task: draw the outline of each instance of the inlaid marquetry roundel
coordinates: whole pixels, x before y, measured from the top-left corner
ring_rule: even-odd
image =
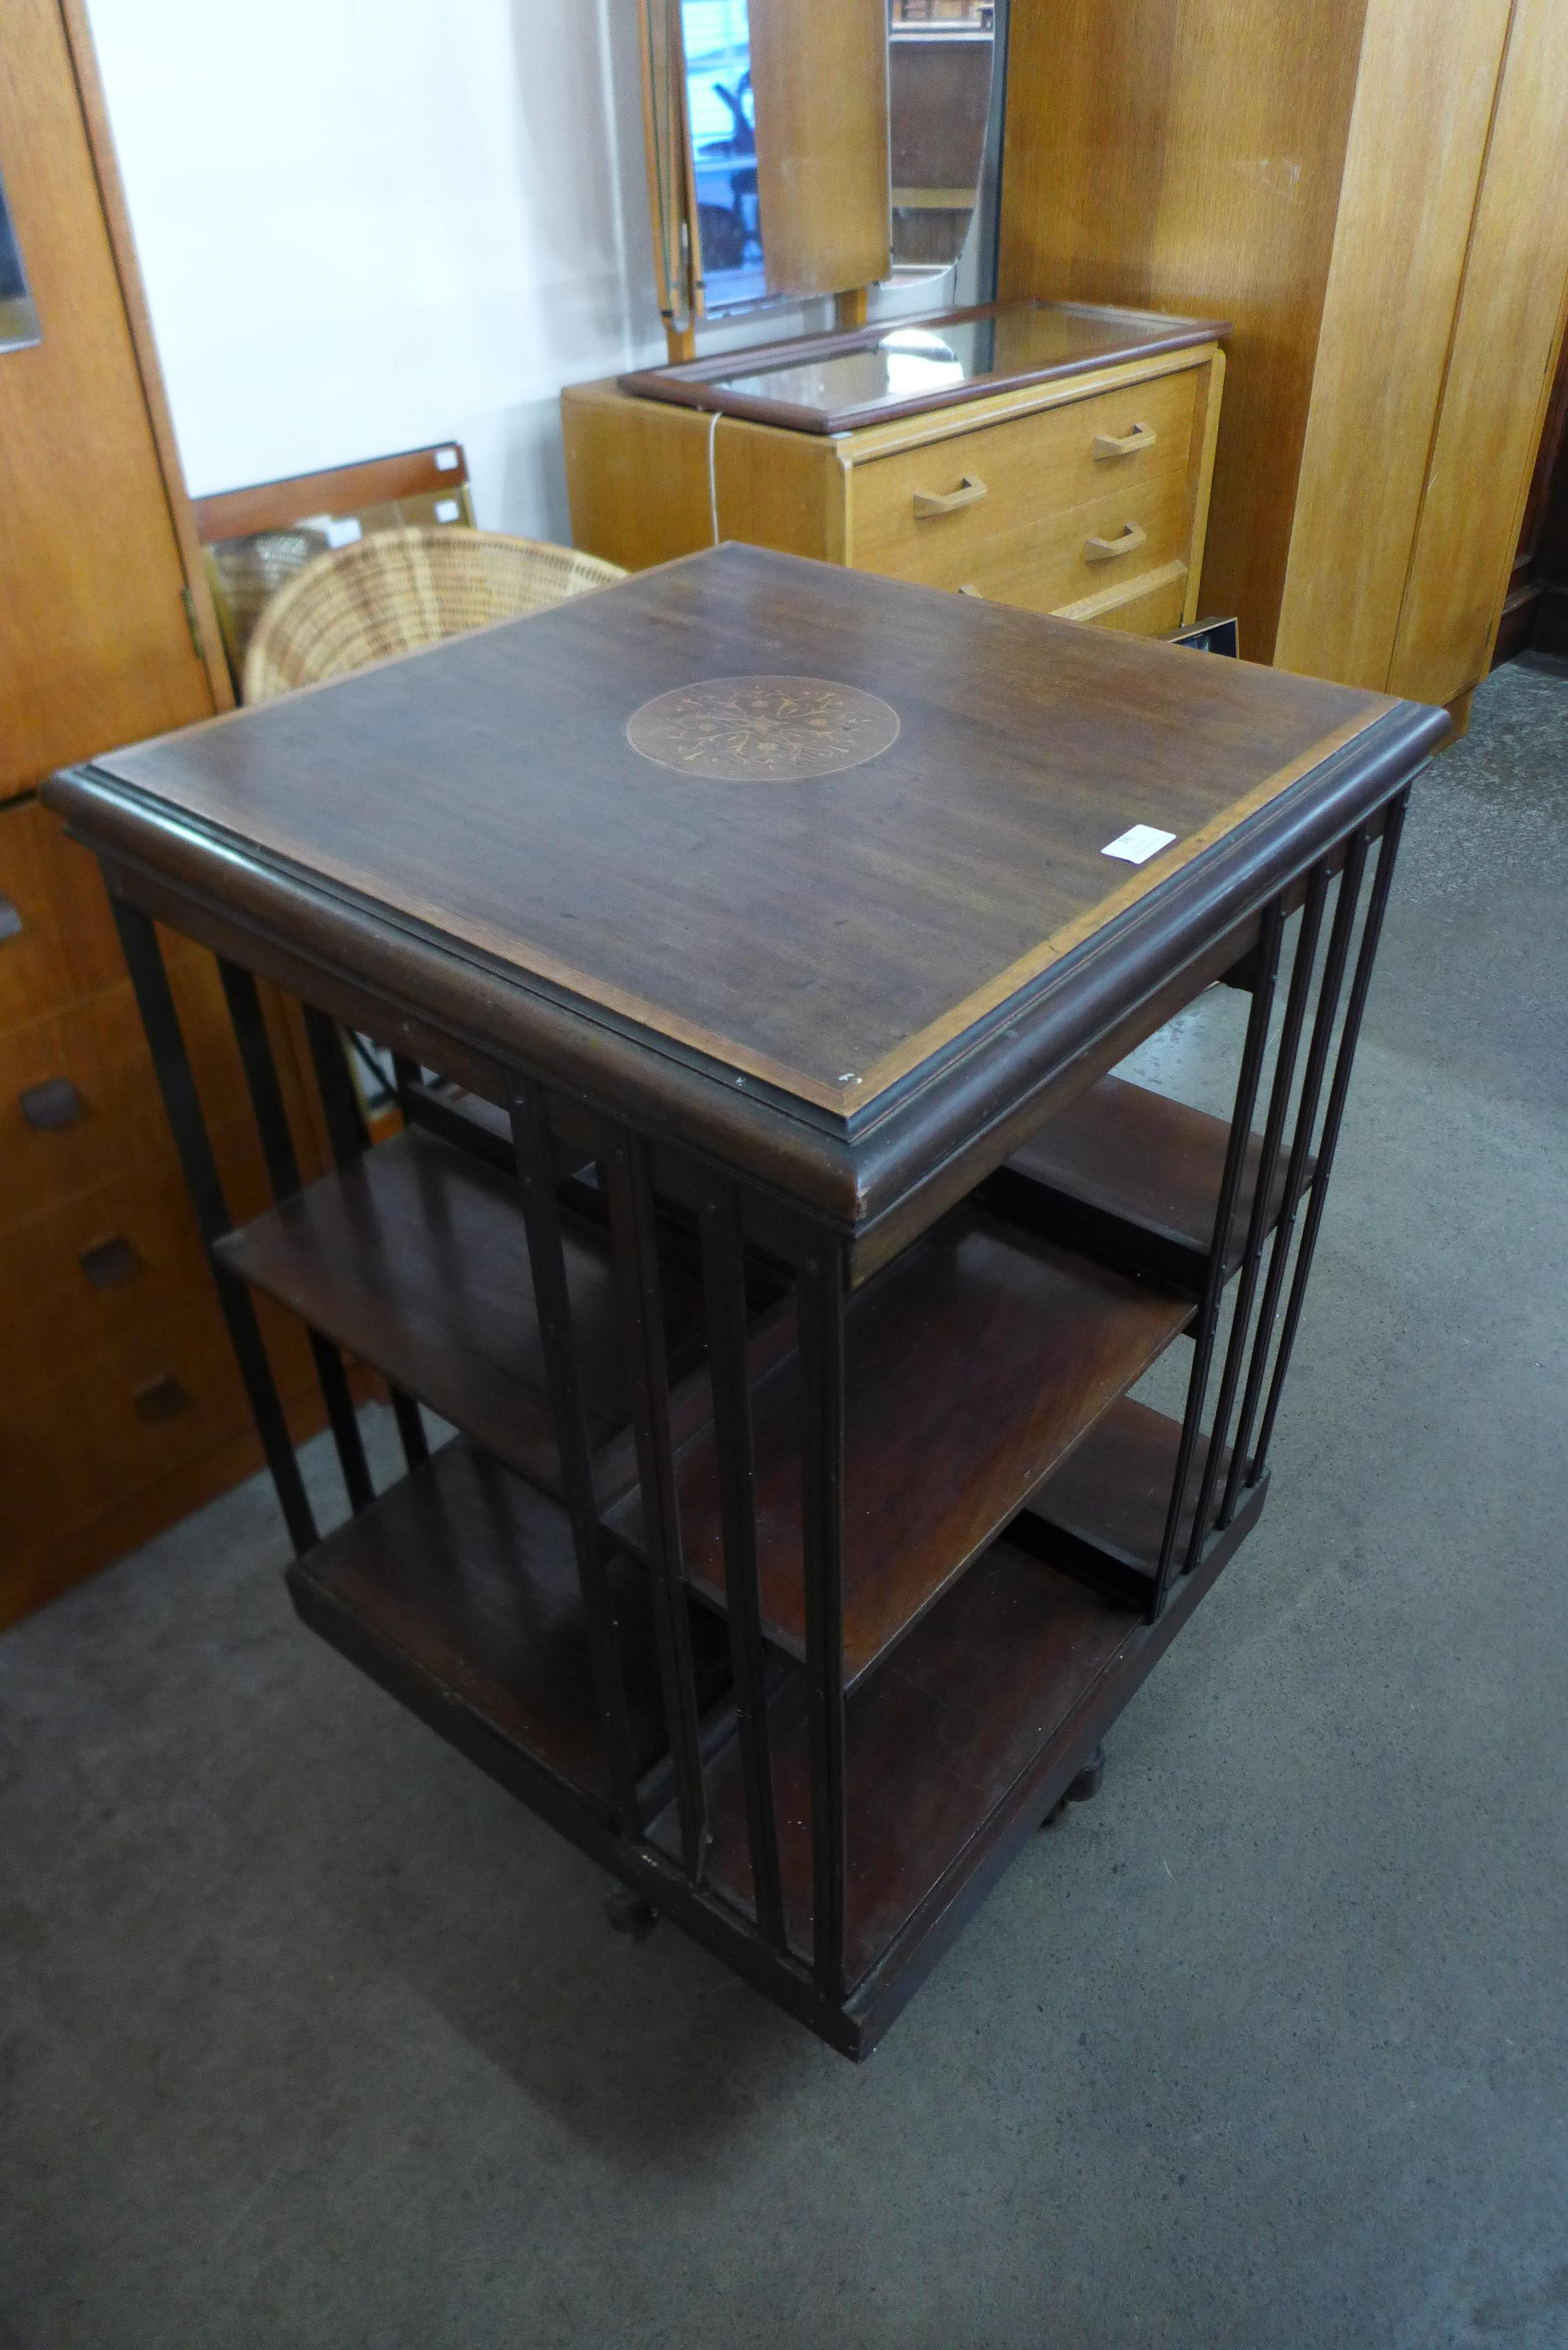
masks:
[[[727,782],[783,782],[826,776],[867,763],[886,752],[898,737],[901,723],[896,710],[878,697],[845,684],[813,677],[746,675],[697,682],[658,696],[635,712],[626,728],[628,742],[647,760],[693,777]]]

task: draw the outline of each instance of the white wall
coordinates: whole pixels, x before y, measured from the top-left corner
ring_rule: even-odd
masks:
[[[664,355],[652,289],[633,0],[89,0],[89,12],[188,484],[195,495],[456,437],[467,448],[482,525],[562,540],[569,538],[556,401],[560,385]]]

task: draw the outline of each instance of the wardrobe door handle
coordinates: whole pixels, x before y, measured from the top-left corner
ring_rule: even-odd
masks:
[[[913,512],[916,518],[926,518],[952,513],[982,501],[988,495],[987,485],[978,477],[965,474],[959,489],[948,494],[936,494],[917,489],[913,494]]]
[[[0,893],[0,943],[20,934],[24,928],[23,917],[13,900]]]
[[[1109,460],[1134,454],[1155,446],[1158,436],[1153,428],[1140,422],[1135,424],[1129,433],[1120,437],[1103,433],[1093,436],[1092,456],[1097,461]]]
[[[55,1077],[24,1090],[18,1097],[23,1116],[28,1125],[37,1131],[58,1130],[77,1123],[83,1114],[85,1104],[78,1087],[66,1077]]]
[[[1142,527],[1129,523],[1114,537],[1092,536],[1085,542],[1085,557],[1088,562],[1097,563],[1114,560],[1130,554],[1146,544],[1147,533]]]

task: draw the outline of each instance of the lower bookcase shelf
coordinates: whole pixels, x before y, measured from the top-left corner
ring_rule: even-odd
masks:
[[[1006,1837],[1036,1825],[1223,1562],[1211,1557],[1157,1624],[1005,1539],[991,1545],[849,1699],[846,1711],[847,1979],[852,1987],[896,1957],[899,1942],[986,1877],[986,1864]],[[290,1590],[302,1620],[450,1741],[561,1824],[574,1801],[610,1825],[608,1782],[570,1534],[561,1508],[465,1439],[455,1439],[289,1569]],[[690,1609],[699,1700],[712,1726],[704,1773],[711,1842],[702,1882],[707,1896],[747,1917],[753,1906],[740,1754],[727,1705],[729,1650],[722,1623],[695,1600]],[[787,1940],[798,1960],[809,1960],[812,1933],[811,1795],[803,1670],[780,1659],[771,1712]],[[667,1748],[647,1573],[626,1555],[611,1565],[613,1603],[638,1771],[654,1791]],[[648,1842],[676,1862],[681,1847],[671,1803],[649,1822]]]
[[[978,1851],[987,1823],[1064,1733],[1126,1645],[1145,1629],[1138,1617],[1002,1542],[991,1546],[847,1702],[846,1730],[847,1889],[846,1973],[852,1985],[867,1972],[947,1877]],[[803,1674],[774,1700],[772,1728],[786,1928],[791,1947],[804,1961],[812,1950],[811,1793]],[[752,1889],[739,1746],[732,1742],[708,1766],[709,1883],[749,1913]],[[654,1823],[650,1835],[672,1856],[680,1848],[673,1808]]]
[[[465,1725],[513,1756],[521,1773],[553,1781],[608,1815],[608,1782],[572,1538],[562,1509],[462,1437],[452,1441],[289,1568],[290,1591],[301,1617],[355,1663],[462,1746]],[[648,1579],[640,1565],[624,1557],[610,1566],[612,1604],[627,1689],[635,1766],[640,1773],[661,1762],[667,1748]],[[728,1683],[728,1655],[723,1626],[695,1604],[690,1612],[700,1700],[711,1703]]]
[[[1152,1624],[1150,1601],[1181,1431],[1127,1391],[1193,1319],[1185,1244],[1199,1240],[1218,1166],[1211,1124],[1126,1087],[1099,1093],[1050,1166],[1010,1167],[852,1295],[846,1309],[842,1605],[846,1866],[842,2006],[805,1990],[815,1960],[813,1785],[805,1631],[799,1335],[792,1295],[752,1315],[746,1357],[755,1548],[783,1914],[780,1954],[815,2026],[854,2054],[871,2045],[1018,1844],[1037,1826],[1259,1513],[1261,1482]],[[671,1456],[698,1715],[705,1842],[695,1882],[682,1826],[610,1232],[562,1198],[562,1241],[643,1827],[618,1822],[559,1459],[519,1190],[497,1134],[487,1151],[415,1128],[380,1145],[217,1244],[230,1268],[454,1421],[464,1432],[293,1565],[289,1587],[303,1619],[453,1744],[646,1892],[732,1955],[756,1921],[746,1780],[726,1607],[724,1511],[700,1283],[686,1264],[657,1261],[669,1358]],[[1107,1107],[1184,1144],[1176,1210],[1126,1156],[1114,1183],[1095,1177]],[[1204,1462],[1199,1444],[1179,1539],[1183,1556]],[[1079,1248],[1050,1237],[1069,1193]]]

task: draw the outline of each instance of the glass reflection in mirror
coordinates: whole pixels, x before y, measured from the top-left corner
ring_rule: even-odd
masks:
[[[953,265],[962,253],[977,204],[991,110],[995,45],[995,0],[889,0],[888,60],[889,88],[891,252],[896,268],[941,270]]]
[[[758,301],[767,293],[760,210],[748,0],[680,0],[689,123],[705,307],[711,310]]]
[[[639,0],[651,203],[660,305],[672,333],[686,333],[701,318],[762,303],[851,290],[886,278],[936,277],[960,260],[975,214],[987,151],[1001,0]]]
[[[37,313],[27,283],[3,181],[0,179],[0,353],[33,346],[41,339]]]
[[[951,318],[930,324],[893,325],[853,348],[749,370],[738,358],[732,369],[716,368],[703,379],[711,389],[829,415],[874,421],[875,412],[992,378],[1010,379],[1090,360],[1126,349],[1130,313],[1103,317],[1091,310],[1053,307],[1023,301],[973,318]]]

